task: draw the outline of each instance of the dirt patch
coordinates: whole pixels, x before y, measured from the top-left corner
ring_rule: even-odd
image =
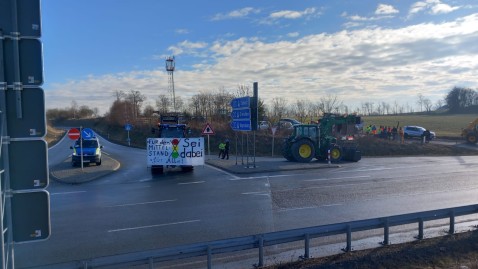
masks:
[[[429,239],[419,240],[409,243],[391,245],[368,250],[357,251],[320,258],[316,258],[303,261],[265,267],[268,269],[307,269],[340,268],[421,268],[441,268],[478,269],[478,230],[468,232]]]

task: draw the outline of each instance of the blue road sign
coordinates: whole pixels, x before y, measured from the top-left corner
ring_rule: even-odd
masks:
[[[249,120],[233,120],[230,125],[233,130],[238,131],[251,131],[252,129],[251,121]]]
[[[128,123],[126,124],[125,125],[125,130],[127,131],[131,131],[132,129],[132,125]]]
[[[246,120],[250,120],[251,118],[251,112],[250,108],[246,108],[244,109],[234,109],[231,113],[231,118],[234,120],[239,119]]]
[[[95,137],[93,130],[89,128],[83,128],[81,134],[83,139],[90,139],[94,137]]]
[[[232,99],[230,103],[230,104],[233,109],[244,108],[249,108],[250,106],[250,97],[248,96],[244,97],[243,97]]]

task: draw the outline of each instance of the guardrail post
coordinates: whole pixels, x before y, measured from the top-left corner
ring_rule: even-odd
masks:
[[[384,224],[384,241],[381,243],[384,245],[389,245],[389,226],[388,219],[385,219]]]
[[[347,225],[347,232],[346,230],[347,236],[347,245],[345,249],[346,252],[350,252],[352,249],[351,243],[352,239],[352,233],[351,226],[349,225]]]
[[[419,221],[419,233],[417,238],[421,240],[422,239],[424,238],[424,222],[422,218],[420,218]]]
[[[154,261],[153,257],[150,257],[149,260],[149,269],[154,269]]]
[[[259,238],[259,260],[258,267],[263,267],[264,263],[264,240],[262,234]]]
[[[208,244],[207,249],[207,267],[208,269],[212,269],[212,251],[210,246]]]
[[[449,232],[450,234],[454,234],[455,230],[455,214],[453,210],[450,213],[450,227]]]
[[[310,250],[309,252],[310,246],[310,236],[311,235],[307,234],[305,236],[305,248],[304,259],[309,259],[310,257]]]

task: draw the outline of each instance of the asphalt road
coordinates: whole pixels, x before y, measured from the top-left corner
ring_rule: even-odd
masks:
[[[103,140],[105,154],[119,161],[121,165],[119,170],[109,175],[87,183],[70,185],[51,181],[48,190],[51,195],[51,211],[52,233],[47,241],[15,245],[16,268],[22,268],[165,247],[310,226],[472,204],[478,203],[478,157],[420,157],[398,158],[365,158],[357,163],[345,163],[335,168],[268,172],[264,173],[232,174],[207,165],[198,167],[191,173],[168,171],[165,175],[152,176],[146,166],[146,151],[115,145]],[[69,157],[71,142],[65,139],[49,150],[50,167],[60,163]]]

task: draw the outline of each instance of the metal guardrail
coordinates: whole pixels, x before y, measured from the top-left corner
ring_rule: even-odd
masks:
[[[418,234],[417,239],[423,239],[424,229],[424,222],[427,221],[449,218],[449,234],[455,233],[455,217],[460,216],[474,214],[478,213],[478,204],[473,205],[428,211],[348,222],[282,231],[208,242],[185,245],[154,250],[131,253],[95,258],[89,260],[77,261],[46,266],[45,268],[57,269],[100,268],[110,266],[119,265],[128,266],[149,264],[149,268],[153,268],[154,263],[203,256],[207,256],[207,267],[212,268],[213,255],[258,248],[259,252],[258,268],[264,266],[264,247],[278,244],[294,242],[304,240],[304,253],[303,258],[309,258],[309,247],[310,239],[315,238],[334,235],[346,234],[346,247],[342,250],[347,251],[352,251],[352,233],[354,232],[384,228],[384,238],[383,245],[389,245],[389,227],[417,223],[418,223]]]

